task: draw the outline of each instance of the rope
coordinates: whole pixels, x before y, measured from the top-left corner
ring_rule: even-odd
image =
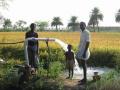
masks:
[[[23,41],[19,41],[21,42],[9,43],[0,43],[1,44],[17,44],[25,42]]]

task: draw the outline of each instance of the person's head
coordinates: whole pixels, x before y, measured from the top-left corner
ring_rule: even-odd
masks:
[[[68,51],[71,51],[72,47],[71,43],[70,45],[69,43],[67,49],[68,47]]]
[[[31,31],[35,31],[36,27],[36,24],[35,23],[31,23],[30,27]]]
[[[86,26],[85,22],[80,22],[80,28],[83,32],[85,30]]]

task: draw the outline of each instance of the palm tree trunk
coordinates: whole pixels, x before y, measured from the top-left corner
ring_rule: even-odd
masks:
[[[60,29],[60,24],[59,26],[59,31]]]
[[[73,31],[75,31],[75,26],[73,24]]]
[[[93,27],[95,33],[95,26],[93,22]]]
[[[97,22],[98,33],[99,31],[99,27]]]
[[[56,29],[58,32],[58,28],[56,24]]]

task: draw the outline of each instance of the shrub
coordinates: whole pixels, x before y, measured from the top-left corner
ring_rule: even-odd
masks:
[[[51,63],[50,67],[49,72],[50,77],[55,78],[57,78],[59,75],[59,73],[60,75],[63,67],[62,64],[58,61]]]
[[[87,90],[120,90],[120,82],[119,73],[115,71],[110,71],[112,72],[109,72],[102,76],[101,80],[94,83],[91,83],[89,86],[88,84]]]
[[[106,50],[101,50],[97,49],[99,50],[95,50],[91,52],[91,56],[89,61],[88,59],[88,65],[91,66],[95,66],[96,67],[101,66],[105,67],[104,66],[112,68],[116,68],[116,64],[118,67],[120,64],[118,63],[119,61],[119,56],[120,52],[118,52],[114,50],[110,50],[104,51]]]

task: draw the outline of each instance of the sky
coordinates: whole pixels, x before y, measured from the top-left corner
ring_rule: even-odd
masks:
[[[13,23],[19,20],[25,20],[29,24],[33,22],[41,20],[42,21],[46,21],[50,24],[53,18],[57,16],[60,17],[65,27],[69,21],[71,16],[77,16],[78,18],[78,22],[83,21],[87,23],[88,23],[90,16],[90,14],[92,10],[94,7],[98,7],[100,10],[100,11],[104,16],[103,20],[104,21],[100,22],[100,26],[120,26],[120,23],[116,23],[115,20],[115,15],[120,7],[120,0],[13,0],[10,3],[8,10],[4,10],[0,8],[2,15],[6,18],[12,19],[10,20],[14,22]]]

